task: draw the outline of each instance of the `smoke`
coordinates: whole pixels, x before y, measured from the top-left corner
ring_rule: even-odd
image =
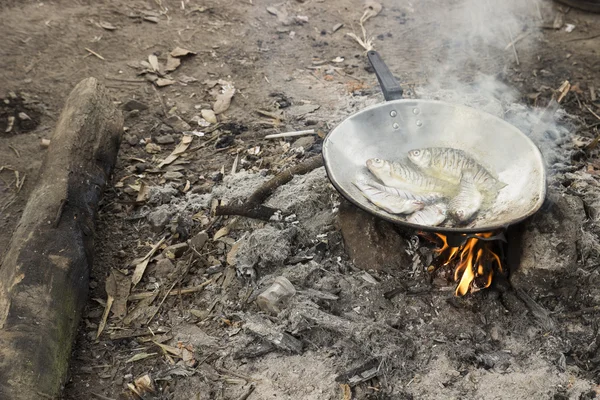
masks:
[[[417,35],[428,35],[429,47],[434,54],[421,57],[420,66],[427,77],[427,85],[415,89],[417,97],[441,100],[465,105],[482,110],[506,120],[517,127],[531,138],[543,154],[549,173],[561,168],[568,161],[569,151],[559,146],[566,143],[577,122],[559,108],[551,106],[551,91],[543,94],[545,106],[539,108],[527,106],[524,94],[519,92],[512,77],[518,76],[518,71],[535,61],[542,34],[540,30],[544,16],[550,14],[551,2],[538,0],[452,0],[432,9],[431,4],[415,3],[414,15],[422,15],[425,19],[417,30]],[[530,68],[520,73],[532,73]]]

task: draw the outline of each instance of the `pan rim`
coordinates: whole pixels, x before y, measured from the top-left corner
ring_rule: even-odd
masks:
[[[505,230],[510,226],[519,223],[535,214],[542,206],[545,200],[547,189],[547,175],[543,157],[537,145],[524,133],[514,125],[503,119],[487,112],[461,104],[454,104],[443,101],[423,99],[401,99],[397,100],[386,101],[369,106],[348,116],[329,132],[323,143],[322,154],[324,166],[329,180],[339,193],[347,200],[356,206],[370,214],[399,226],[419,231],[455,234],[464,234],[490,232]],[[456,109],[465,109],[498,121],[511,127],[529,143],[536,153],[536,157],[541,165],[540,172],[541,189],[536,202],[526,213],[503,223],[487,225],[483,227],[440,227],[419,225],[404,221],[400,221],[383,213],[379,213],[359,202],[333,178],[334,174],[327,155],[331,136],[345,123],[352,118],[358,117],[362,114],[389,104],[401,104],[403,103],[435,104]]]

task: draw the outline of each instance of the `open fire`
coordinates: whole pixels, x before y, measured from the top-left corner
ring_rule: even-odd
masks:
[[[496,237],[492,232],[478,234],[472,235],[456,247],[448,243],[448,237],[442,234],[434,233],[438,238],[442,240],[442,247],[435,250],[438,255],[436,259],[436,265],[429,268],[433,270],[440,267],[453,267],[454,271],[453,275],[454,281],[459,283],[454,293],[458,296],[462,296],[470,292],[472,293],[490,286],[492,282],[495,271],[502,273],[503,269],[501,258],[493,249],[498,247]]]

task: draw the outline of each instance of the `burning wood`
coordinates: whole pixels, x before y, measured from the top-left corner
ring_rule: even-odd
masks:
[[[490,286],[492,282],[494,271],[503,272],[502,262],[498,255],[493,249],[496,245],[496,240],[485,240],[491,238],[495,235],[490,232],[475,235],[469,238],[462,244],[456,247],[449,245],[447,237],[438,233],[434,234],[442,240],[442,247],[436,250],[438,256],[436,260],[441,262],[441,267],[454,266],[454,281],[458,283],[455,293],[458,296],[462,296],[470,292],[472,293]]]

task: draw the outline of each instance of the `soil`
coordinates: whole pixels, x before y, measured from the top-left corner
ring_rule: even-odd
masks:
[[[510,122],[517,104],[539,115],[533,107],[545,107],[566,79],[572,85],[558,112],[559,121],[537,139],[549,165],[551,194],[575,196],[583,201],[579,217],[568,218],[568,202],[551,202],[558,210],[526,223],[528,241],[540,231],[547,246],[566,246],[575,255],[514,288],[505,283],[457,299],[452,283],[426,272],[431,245],[403,232],[411,263],[365,271],[355,267],[346,253],[337,220],[341,200],[320,168],[278,189],[265,205],[281,209],[281,218],[266,222],[239,217],[214,217],[217,202],[232,203],[249,196],[268,177],[308,157],[320,154],[323,135],[349,114],[381,100],[375,76],[371,72],[362,48],[345,33],[360,33],[358,21],[364,10],[359,1],[136,1],[38,1],[4,2],[0,7],[2,45],[0,79],[0,127],[0,253],[2,257],[36,179],[45,151],[40,139],[49,139],[67,94],[82,79],[92,75],[104,83],[124,110],[126,130],[112,184],[100,206],[89,298],[65,386],[64,398],[135,398],[136,390],[143,399],[437,399],[444,398],[477,399],[593,399],[600,393],[600,341],[596,319],[600,261],[597,145],[600,86],[600,17],[543,1],[535,25],[521,26],[513,34],[527,33],[515,43],[519,64],[505,36],[486,37],[494,49],[472,55],[479,43],[463,35],[478,29],[446,30],[459,9],[473,1],[383,2],[383,10],[365,24],[375,46],[405,87],[406,95],[437,97],[472,103],[475,97],[461,98],[458,82],[475,82],[478,71],[489,75],[517,93],[510,100],[512,113],[500,110]],[[155,54],[162,65],[175,47],[193,50],[170,75],[176,83],[158,88],[146,79],[140,62]],[[294,285],[296,293],[275,316],[262,312],[254,300],[281,275]],[[222,81],[232,82],[236,90],[230,108],[218,116],[220,126],[201,127],[195,117],[214,106]],[[166,238],[132,293],[153,292],[151,299],[126,301],[136,260],[162,239]],[[104,285],[109,274],[116,275],[122,289],[101,336],[96,337],[107,297]],[[174,163],[158,168],[188,131],[203,131]],[[318,134],[306,139],[268,140],[266,134],[313,128]],[[561,238],[563,219],[581,224]],[[153,390],[149,390],[137,379],[148,375]],[[177,289],[203,285],[202,289],[177,294]],[[486,85],[479,84],[476,94],[484,96]],[[142,184],[149,189],[149,196],[141,196]],[[436,85],[445,79],[448,85],[443,91]]]

